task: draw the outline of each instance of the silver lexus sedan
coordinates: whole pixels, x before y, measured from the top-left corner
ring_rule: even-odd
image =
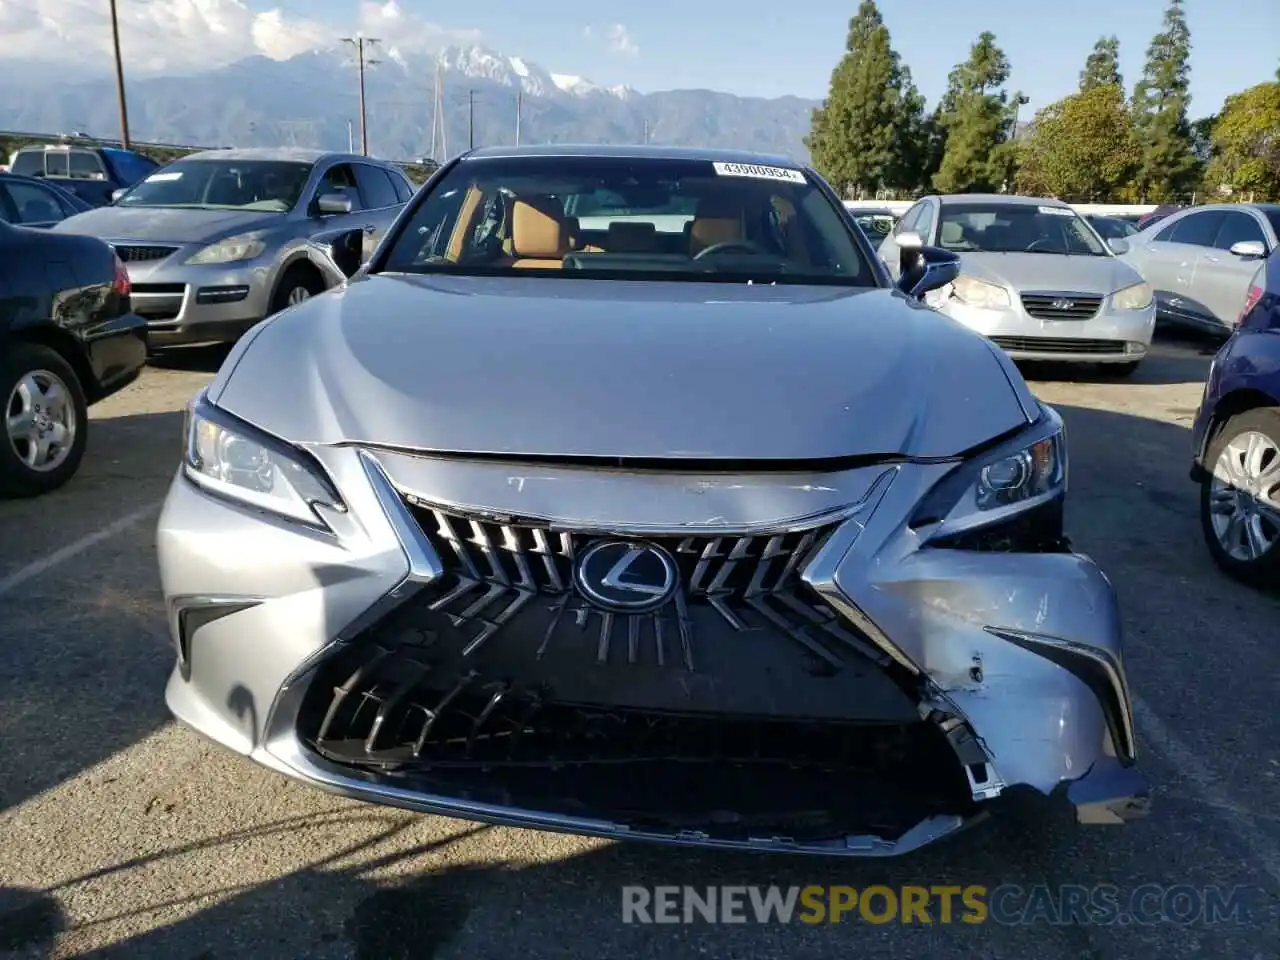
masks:
[[[953,833],[1014,791],[1048,796],[1087,823],[1121,823],[1146,812],[1114,589],[1091,559],[1073,552],[1062,528],[1068,456],[1061,418],[1036,399],[1002,350],[918,299],[955,276],[956,256],[929,246],[903,250],[897,287],[829,187],[811,170],[784,158],[690,149],[551,146],[476,150],[446,165],[418,194],[368,261],[344,271],[316,244],[339,289],[285,310],[251,329],[188,410],[184,454],[159,521],[157,553],[177,659],[165,697],[179,720],[271,769],[348,797],[494,823],[667,843],[852,855],[897,854]]]
[[[928,301],[939,310],[988,337],[1018,360],[1105,364],[1108,373],[1123,377],[1134,373],[1150,347],[1155,325],[1153,289],[1134,268],[1117,256],[1128,249],[1128,241],[1118,237],[1105,243],[1094,229],[1067,204],[1054,200],[1001,195],[927,196],[909,210],[880,247],[880,255],[892,270],[905,233],[913,243],[937,244],[960,255],[962,273],[953,284],[932,294]]]
[[[133,309],[148,320],[149,343],[156,347],[232,342],[266,316],[325,290],[324,277],[307,256],[307,240],[318,233],[360,227],[362,245],[371,251],[415,189],[396,166],[369,158],[296,149],[239,149],[198,152],[164,166],[115,198],[113,204],[66,219],[54,229],[92,235],[111,243],[131,274]]]

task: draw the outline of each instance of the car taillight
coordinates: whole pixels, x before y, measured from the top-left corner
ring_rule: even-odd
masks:
[[[122,297],[129,296],[131,292],[131,281],[127,270],[124,264],[117,255],[115,258],[115,276],[113,286],[115,292]]]
[[[1257,306],[1261,299],[1263,294],[1263,289],[1260,284],[1255,283],[1250,286],[1248,290],[1243,308],[1237,320],[1237,326],[1241,325],[1252,310]]]

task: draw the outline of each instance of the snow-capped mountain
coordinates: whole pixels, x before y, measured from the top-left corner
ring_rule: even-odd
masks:
[[[414,43],[394,44],[386,31],[374,64],[365,73],[370,152],[402,161],[428,155],[433,147],[439,159],[469,147],[514,142],[518,115],[521,142],[662,143],[742,148],[803,157],[813,100],[746,98],[701,89],[644,94],[625,86],[603,86],[583,77],[553,72],[524,58],[503,54],[477,44],[457,44],[431,50]],[[349,46],[318,47],[287,58],[258,55],[206,71],[151,73],[126,65],[131,132],[137,140],[206,145],[293,145],[345,149],[360,126],[356,74]],[[102,136],[113,136],[117,125],[116,103],[104,74],[76,73],[69,63],[57,73],[8,59],[6,84],[0,85],[0,129],[48,133],[78,129]],[[443,116],[435,118],[439,77]]]

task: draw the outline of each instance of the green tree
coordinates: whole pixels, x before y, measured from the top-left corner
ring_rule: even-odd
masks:
[[[832,73],[829,94],[823,105],[812,112],[810,135],[804,140],[815,166],[842,195],[871,193],[883,187],[909,187],[920,165],[918,141],[922,124],[923,102],[914,85],[910,73],[891,46],[889,33],[873,0],[862,0],[855,16],[850,20],[845,54]]]
[[[1189,103],[1190,37],[1181,0],[1172,0],[1163,19],[1163,30],[1153,38],[1148,48],[1143,76],[1134,92],[1134,116],[1144,154],[1135,180],[1139,194],[1150,202],[1178,199],[1192,189],[1198,180],[1200,166],[1195,155],[1193,138],[1188,116]]]
[[[1235,193],[1247,193],[1256,202],[1280,199],[1280,82],[1263,83],[1228,98],[1211,134],[1211,159],[1205,182],[1211,187],[1228,186]]]
[[[1041,110],[1037,115],[1023,152],[1017,181],[1020,192],[1049,195],[1070,201],[1082,202],[1111,199],[1132,176],[1141,156],[1130,113],[1121,88],[1113,84],[1105,84],[1073,94]]]
[[[969,59],[952,70],[940,120],[946,131],[946,147],[938,170],[933,179],[935,188],[945,193],[997,190],[1004,184],[1008,174],[1011,151],[1002,147],[1009,139],[1013,119],[1008,95],[1003,88],[1010,71],[1008,59],[996,44],[994,34],[985,31],[971,47]]]
[[[1117,37],[1113,35],[1100,38],[1087,58],[1084,69],[1081,74],[1079,87],[1082,92],[1106,85],[1113,85],[1123,88],[1123,79],[1119,69],[1119,42]]]

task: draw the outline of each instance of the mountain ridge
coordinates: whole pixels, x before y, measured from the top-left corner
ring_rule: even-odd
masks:
[[[365,72],[370,153],[402,161],[431,155],[436,73],[440,75],[445,126],[434,138],[436,159],[455,155],[470,146],[515,143],[517,111],[521,142],[650,142],[689,146],[728,147],[809,158],[801,140],[808,131],[810,112],[819,102],[800,97],[760,98],[702,89],[641,92],[625,85],[601,86],[584,77],[553,72],[525,58],[504,55],[479,45],[451,45],[430,53],[404,52],[387,43],[378,64]],[[257,54],[227,65],[196,72],[130,76],[126,83],[132,132],[139,140],[216,145],[290,145],[346,149],[349,120],[355,148],[360,149],[357,72],[340,50],[320,48],[279,60]],[[104,137],[119,126],[112,77],[96,71],[51,72],[46,65],[9,61],[11,80],[0,89],[0,128],[45,133],[81,131]]]

